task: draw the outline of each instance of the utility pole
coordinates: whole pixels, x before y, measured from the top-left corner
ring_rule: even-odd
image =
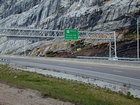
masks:
[[[137,17],[137,58],[139,58],[139,21]]]
[[[138,17],[136,18],[130,15],[126,15],[126,16],[130,16],[131,18],[135,19],[137,23],[136,22],[137,26],[137,40],[136,38],[137,42],[137,58],[139,58],[139,21]]]

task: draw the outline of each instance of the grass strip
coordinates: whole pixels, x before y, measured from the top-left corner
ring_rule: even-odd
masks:
[[[1,82],[5,82],[12,86],[15,86],[19,88],[29,88],[40,91],[41,92],[43,97],[49,97],[59,99],[64,101],[68,101],[73,102],[78,104],[76,105],[140,105],[140,99],[134,99],[131,95],[127,96],[114,92],[110,91],[110,90],[105,88],[103,89],[99,87],[89,84],[82,83],[80,82],[63,79],[45,75],[29,72],[24,71],[16,70],[11,69],[8,65],[0,65],[0,80]]]

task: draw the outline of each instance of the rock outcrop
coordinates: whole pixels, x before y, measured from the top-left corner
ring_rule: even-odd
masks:
[[[139,0],[1,0],[0,3],[0,26],[11,27],[15,27],[19,26],[24,27],[36,27],[50,29],[57,29],[72,28],[76,28],[80,30],[91,30],[89,31],[96,30],[103,30],[107,31],[114,30],[118,30],[128,28],[136,24],[136,20],[133,18],[135,18],[139,17],[140,13],[140,4]]]
[[[135,30],[136,26],[136,20],[137,18],[140,22],[140,4],[139,0],[1,0],[0,3],[0,27],[33,27],[45,29],[57,29],[62,30],[66,28],[75,28],[82,31],[84,30],[89,31],[117,31],[119,32],[125,30]],[[24,49],[23,45],[24,41],[23,40],[21,45],[20,43],[15,45],[15,43],[18,43],[18,41],[14,42],[5,42],[1,43],[0,50],[1,53],[10,53],[17,54],[22,53]],[[6,49],[4,52],[4,46],[9,46],[8,43],[14,47],[15,48]],[[31,50],[40,45],[45,44],[41,42],[41,44],[33,45],[35,47],[28,48]],[[55,52],[61,48],[55,48]],[[45,48],[45,52],[46,50],[48,48]]]

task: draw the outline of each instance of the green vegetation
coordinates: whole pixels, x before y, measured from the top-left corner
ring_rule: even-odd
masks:
[[[127,39],[136,39],[137,35],[138,34],[134,31],[135,32],[128,32],[124,34],[124,38]]]
[[[50,97],[63,100],[64,101],[68,101],[76,103],[78,103],[78,105],[140,105],[140,99],[134,99],[133,97],[129,97],[132,95],[129,93],[125,96],[121,93],[117,93],[113,92],[106,88],[105,89],[99,88],[101,87],[94,86],[90,84],[85,84],[80,82],[63,79],[59,78],[55,78],[51,76],[47,76],[40,74],[22,71],[18,70],[14,70],[9,67],[7,66],[9,65],[0,65],[0,82],[3,82],[8,84],[11,86],[15,86],[19,88],[29,88],[37,90],[41,92],[43,97]]]

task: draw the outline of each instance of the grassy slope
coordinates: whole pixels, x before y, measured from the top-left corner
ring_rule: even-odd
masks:
[[[55,78],[50,76],[46,76],[41,74],[26,72],[24,71],[14,70],[10,68],[6,65],[0,65],[0,82],[8,83],[9,85],[18,87],[19,88],[29,88],[37,90],[41,92],[43,97],[50,97],[60,99],[66,101],[74,102],[75,103],[80,103],[76,105],[140,105],[140,100],[138,99],[134,99],[129,96],[125,96],[114,92],[112,92],[108,89],[102,89],[93,85],[80,83],[76,81],[64,80],[65,79]]]

